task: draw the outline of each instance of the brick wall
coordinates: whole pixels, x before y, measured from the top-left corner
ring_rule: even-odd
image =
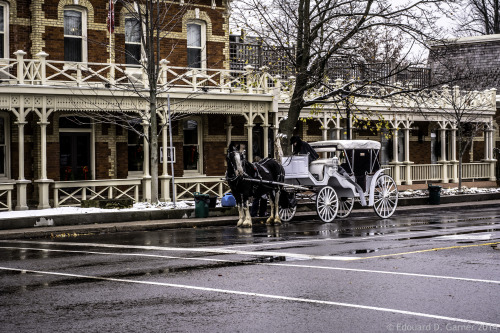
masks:
[[[417,141],[410,141],[410,160],[416,164],[431,164],[431,144],[430,140],[426,140],[428,141],[421,142],[421,143]]]
[[[127,142],[117,142],[116,145],[117,156],[116,161],[116,175],[118,179],[123,179],[127,178],[128,174],[128,146]]]
[[[171,66],[187,66],[186,45],[186,23],[191,19],[206,21],[206,43],[207,66],[213,68],[228,68],[228,47],[229,33],[228,20],[225,14],[226,10],[220,0],[216,2],[217,7],[213,10],[211,0],[198,0],[192,5],[180,6],[174,3],[169,3],[170,11],[169,18],[178,13],[176,20],[167,28],[169,32],[168,38],[162,39],[161,52],[160,58],[165,58],[170,61]],[[74,6],[73,0],[54,0],[36,1],[32,4],[26,0],[17,3],[17,14],[31,19],[32,29],[28,20],[11,25],[12,50],[20,49],[31,53],[29,57],[43,50],[49,54],[49,60],[64,60],[63,10],[66,5]],[[87,10],[87,34],[88,62],[107,62],[109,58],[107,47],[109,40],[106,23],[108,1],[80,0],[78,6]],[[114,59],[115,63],[124,63],[124,23],[126,12],[118,3],[115,7],[115,22],[114,45],[116,45]],[[194,8],[199,9],[197,17]]]
[[[96,179],[110,179],[109,172],[111,165],[109,161],[109,157],[111,153],[107,142],[95,142],[96,168]]]
[[[226,142],[212,142],[209,144],[205,144],[204,149],[204,158],[205,174],[208,176],[219,176],[224,175],[226,169],[225,160],[225,156]]]

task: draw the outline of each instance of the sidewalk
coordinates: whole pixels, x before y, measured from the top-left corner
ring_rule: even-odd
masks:
[[[139,211],[123,211],[101,212],[73,215],[50,215],[50,209],[46,211],[47,215],[42,217],[47,221],[53,220],[53,226],[35,226],[35,224],[45,224],[41,216],[31,216],[11,218],[0,221],[0,239],[10,239],[33,238],[88,234],[139,231],[147,231],[163,229],[190,228],[217,226],[236,226],[238,211],[234,208],[216,208],[211,210],[209,218],[194,218],[194,208],[190,209],[155,210]],[[464,209],[500,207],[500,192],[491,194],[479,194],[441,197],[441,205],[427,205],[427,197],[417,198],[400,198],[398,207],[394,216],[403,216],[418,212],[434,211],[454,209]],[[317,219],[316,213],[314,209],[308,211],[298,212],[290,223],[307,220]],[[361,208],[355,207],[350,216],[362,216],[371,215],[376,216],[372,208]],[[266,223],[264,218],[254,218],[254,223]]]

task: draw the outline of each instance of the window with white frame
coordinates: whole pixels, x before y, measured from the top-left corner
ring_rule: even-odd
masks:
[[[86,11],[78,8],[70,8],[72,7],[64,9],[64,60],[74,62],[87,62],[87,46]]]
[[[202,68],[206,67],[205,62],[206,54],[205,50],[206,38],[206,29],[204,21],[192,21],[187,24],[187,57],[188,67],[193,68]]]
[[[0,2],[0,58],[8,58],[8,54],[9,54],[8,50],[9,40],[8,35],[9,21],[9,17],[8,4],[3,2]]]
[[[140,21],[135,18],[126,18],[125,21],[125,64],[138,65],[141,58],[141,38],[140,34],[141,32],[140,25]]]
[[[0,112],[0,178],[9,178],[10,176],[8,171],[9,169],[9,146],[8,142],[9,138],[8,131],[9,130],[8,125],[8,114]]]

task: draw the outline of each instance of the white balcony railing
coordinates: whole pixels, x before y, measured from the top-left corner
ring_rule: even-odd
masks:
[[[147,88],[149,82],[146,71],[140,66],[131,67],[130,65],[110,63],[75,63],[47,60],[48,54],[42,52],[37,55],[37,59],[23,59],[26,53],[22,51],[15,52],[16,59],[3,59],[0,65],[0,75],[3,83],[18,84],[64,86],[82,86],[99,87],[134,86],[138,88]],[[275,82],[268,72],[262,71],[256,71],[249,65],[244,71],[219,69],[197,69],[169,66],[167,60],[162,60],[159,65],[158,88],[178,89],[193,92],[202,90],[203,91],[250,93],[270,93]]]
[[[15,184],[13,183],[0,183],[0,211],[4,210],[8,210],[8,211],[12,210],[12,192],[14,188]]]
[[[83,200],[108,199],[115,199],[126,198],[131,199],[135,202],[139,202],[139,186],[141,185],[142,179],[108,179],[106,180],[69,181],[58,181],[54,182],[54,207],[69,206],[80,206]]]

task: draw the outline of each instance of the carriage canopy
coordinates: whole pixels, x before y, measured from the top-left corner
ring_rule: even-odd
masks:
[[[373,149],[376,150],[380,150],[381,146],[380,142],[375,141],[371,140],[329,140],[325,141],[321,141],[315,142],[310,143],[310,146],[316,149],[320,148],[323,152],[328,148],[335,148],[335,150],[356,150],[360,149],[365,150],[369,150]]]

